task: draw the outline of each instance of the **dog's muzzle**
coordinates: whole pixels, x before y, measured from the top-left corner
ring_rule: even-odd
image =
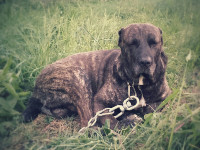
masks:
[[[145,56],[147,57],[143,57],[139,59],[139,64],[141,67],[148,68],[152,65],[152,58],[149,56]]]

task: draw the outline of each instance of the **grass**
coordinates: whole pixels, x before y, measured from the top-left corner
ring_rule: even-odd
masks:
[[[1,149],[200,149],[200,106],[199,102],[200,92],[200,75],[199,71],[200,67],[200,35],[199,31],[200,15],[200,3],[196,0],[154,0],[150,1],[140,0],[75,0],[62,0],[58,1],[52,0],[7,0],[4,2],[0,0],[0,54],[1,58],[11,58],[13,63],[8,74],[17,73],[18,86],[25,91],[32,91],[36,77],[45,66],[59,59],[75,53],[104,49],[110,49],[117,48],[118,32],[121,28],[133,23],[142,23],[146,22],[151,23],[161,28],[163,32],[164,44],[165,51],[169,58],[169,61],[166,75],[170,86],[175,93],[163,102],[167,104],[162,112],[157,112],[147,115],[145,123],[136,125],[133,129],[128,128],[118,131],[112,131],[106,126],[102,127],[106,134],[103,136],[101,131],[94,131],[91,129],[82,135],[77,132],[80,128],[77,119],[73,117],[60,120],[40,115],[36,120],[29,124],[21,123],[16,115],[8,121],[10,126],[4,125],[3,128],[8,132],[0,133]],[[186,58],[191,50],[191,59],[187,63]],[[5,61],[1,61],[0,67],[3,69],[5,65]],[[9,96],[9,92],[3,95],[1,90],[0,97]],[[25,100],[23,96],[23,103],[27,103],[28,95]],[[7,90],[1,83],[0,89]],[[12,108],[17,111],[21,112],[24,108],[17,109]],[[5,83],[11,83],[7,78]]]

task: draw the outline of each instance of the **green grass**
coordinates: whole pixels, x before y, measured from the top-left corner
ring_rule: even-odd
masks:
[[[132,129],[128,128],[120,131],[112,131],[105,126],[104,129],[108,135],[104,135],[99,131],[88,131],[88,133],[82,134],[77,133],[79,128],[72,118],[62,119],[61,123],[57,123],[55,119],[42,117],[30,124],[23,124],[14,117],[6,120],[10,125],[4,125],[4,132],[0,136],[0,148],[7,149],[45,149],[49,148],[54,149],[157,149],[200,149],[200,105],[199,101],[200,95],[200,33],[200,4],[198,0],[153,0],[149,1],[141,0],[61,0],[57,1],[53,0],[7,0],[4,2],[0,0],[0,54],[1,58],[12,59],[12,67],[8,70],[8,74],[17,75],[17,85],[24,91],[32,91],[36,77],[45,66],[59,59],[75,53],[97,50],[118,48],[117,44],[118,40],[118,32],[121,28],[133,23],[151,23],[161,28],[163,32],[164,44],[164,48],[169,60],[166,76],[170,86],[176,93],[164,101],[168,104],[161,113],[156,112],[147,116],[144,124],[139,124]],[[0,98],[12,97],[12,93],[10,93],[2,83],[10,83],[14,86],[8,79],[0,81]],[[24,95],[23,99],[15,99],[15,102],[27,102],[28,96]],[[190,51],[192,55],[191,60],[187,63],[186,58]],[[5,68],[5,61],[0,61],[0,69]],[[25,108],[13,108],[10,110],[21,111]],[[0,106],[2,106],[1,98],[0,100]],[[3,94],[1,89],[5,89]]]

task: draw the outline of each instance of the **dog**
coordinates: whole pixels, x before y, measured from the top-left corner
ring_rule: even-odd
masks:
[[[127,92],[128,88],[127,83],[133,85],[134,91],[132,88],[130,92],[140,98],[143,97],[145,104],[139,108],[129,112],[134,112],[142,116],[153,111],[170,93],[170,89],[167,82],[165,74],[168,59],[163,50],[163,41],[161,29],[151,24],[132,24],[118,31],[119,37],[118,45],[121,49],[105,50],[81,53],[73,55],[57,61],[47,66],[39,75],[36,80],[34,91],[26,109],[23,114],[24,121],[28,122],[36,118],[40,112],[59,118],[63,118],[70,115],[78,114],[80,118],[81,127],[87,126],[89,120],[99,111],[105,108],[121,105],[128,96]],[[96,125],[101,126],[104,124],[106,119],[110,120],[111,128],[114,128],[118,121],[113,115],[107,115],[98,118]]]

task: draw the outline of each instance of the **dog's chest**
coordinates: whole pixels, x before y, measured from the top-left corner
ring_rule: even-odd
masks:
[[[120,85],[113,83],[106,83],[99,91],[96,96],[96,98],[98,101],[102,101],[104,104],[113,105],[122,104],[124,100],[128,97],[127,88],[126,84],[124,85]]]

